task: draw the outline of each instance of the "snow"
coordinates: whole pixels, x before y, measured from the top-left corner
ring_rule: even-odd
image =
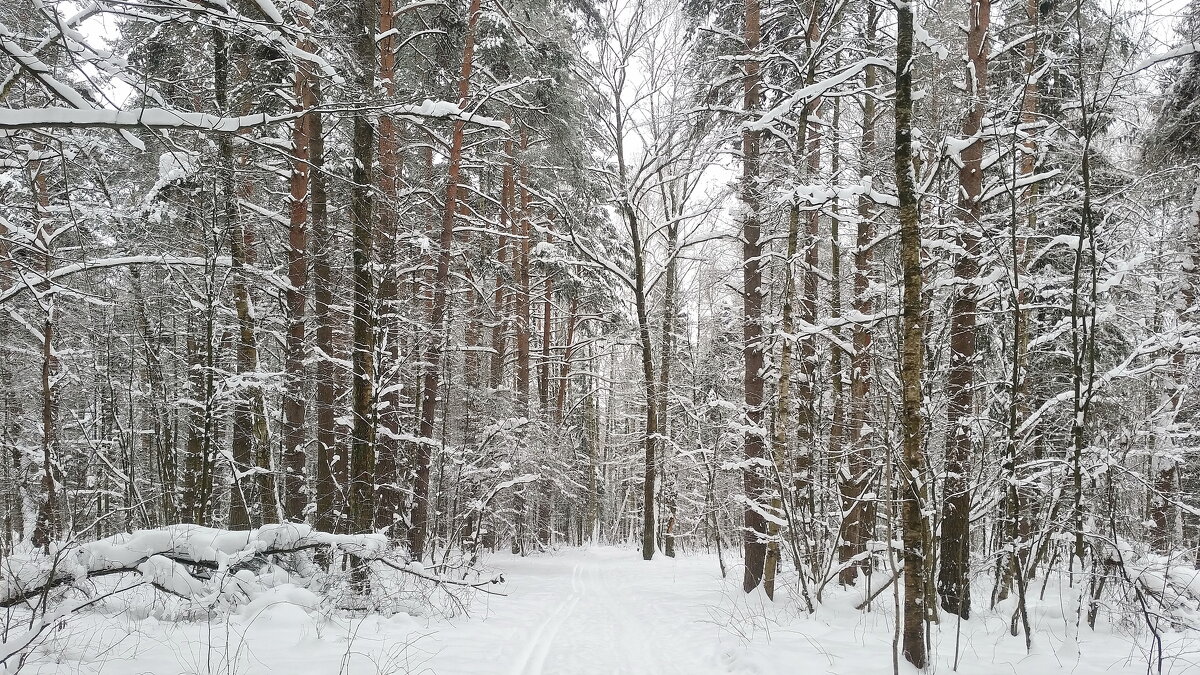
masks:
[[[256,3],[261,11],[272,21],[277,24],[284,24],[285,22],[281,13],[271,0],[255,0]]]
[[[830,90],[857,76],[862,70],[870,66],[885,68],[890,66],[891,62],[877,58],[864,58],[833,75],[811,85],[801,88],[763,115],[757,120],[745,123],[742,128],[753,131],[762,130],[769,127],[782,117],[797,107],[805,104],[823,95]]]
[[[13,109],[0,109],[0,135],[7,129],[15,129],[53,126],[68,127],[111,127],[125,129],[141,127],[156,128],[180,128],[219,132],[234,133],[250,127],[291,120],[297,117],[296,112],[275,116],[259,114],[231,117],[150,107],[125,110],[92,108],[82,109],[59,107],[32,107]]]
[[[360,558],[378,558],[388,551],[389,543],[383,535],[337,535],[316,531],[304,524],[276,524],[248,531],[230,531],[191,525],[174,525],[156,529],[124,533],[79,545],[62,545],[48,556],[26,544],[0,562],[0,603],[24,596],[52,579],[71,578],[79,582],[91,575],[135,568],[145,580],[177,595],[187,598],[196,597],[210,590],[200,581],[190,575],[175,559],[181,559],[214,566],[218,570],[227,570],[269,549],[282,550],[321,546],[336,546]]]
[[[144,562],[136,567],[145,580],[171,593],[187,598],[198,597],[204,590],[203,584],[189,573],[183,566],[161,555],[155,555],[150,557]]]
[[[1185,44],[1165,52],[1153,55],[1139,62],[1131,69],[1123,74],[1127,76],[1132,75],[1161,63],[1193,55],[1200,52],[1200,43],[1192,42],[1194,43]]]
[[[787,575],[774,604],[761,594],[740,592],[740,568],[731,560],[729,579],[721,579],[717,558],[709,554],[643,561],[633,549],[592,547],[523,558],[498,553],[487,564],[504,572],[507,596],[479,596],[469,617],[350,615],[334,609],[311,591],[284,582],[264,591],[233,615],[206,620],[172,620],[149,602],[142,613],[128,611],[134,605],[111,602],[98,611],[74,615],[47,637],[23,672],[43,674],[211,672],[205,664],[220,664],[220,672],[309,674],[407,672],[447,675],[791,675],[795,673],[862,675],[892,673],[893,590],[882,592],[867,612],[855,610],[865,591],[827,585],[816,614],[806,615],[787,594]],[[1085,626],[1075,633],[1073,619],[1064,619],[1063,609],[1075,601],[1065,583],[1052,576],[1044,601],[1031,597],[1030,616],[1035,631],[1032,653],[1026,654],[1023,638],[1008,636],[1012,600],[989,611],[981,599],[970,622],[944,621],[934,627],[935,659],[932,672],[951,672],[955,642],[960,643],[960,672],[982,675],[1069,672],[1081,675],[1144,672],[1143,646],[1102,617],[1094,633]],[[1195,643],[1169,633],[1165,642],[1183,650]],[[875,583],[886,583],[889,573],[880,571]],[[980,586],[977,597],[986,598],[991,589]]]
[[[422,118],[444,118],[492,128],[503,131],[508,131],[510,127],[506,122],[474,113],[467,112],[455,103],[444,101],[436,101],[428,99],[417,105],[406,104],[386,107],[383,111],[393,114],[413,118],[418,122]]]

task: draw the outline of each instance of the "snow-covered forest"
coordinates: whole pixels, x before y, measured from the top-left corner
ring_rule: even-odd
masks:
[[[558,673],[1169,673],[1200,667],[1200,0],[2,0],[0,19],[0,667],[5,673]]]

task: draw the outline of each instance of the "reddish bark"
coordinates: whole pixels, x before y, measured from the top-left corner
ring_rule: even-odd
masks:
[[[430,463],[436,416],[442,354],[446,337],[446,310],[449,293],[449,272],[456,216],[458,212],[458,191],[461,177],[465,122],[455,121],[453,129],[449,159],[448,176],[437,262],[430,313],[431,334],[425,349],[423,361],[425,369],[421,393],[419,426],[415,457],[414,501],[409,532],[410,554],[417,560],[423,555],[429,522],[429,495]],[[475,34],[480,12],[480,0],[471,0],[468,17],[458,89],[460,107],[465,107],[470,91],[470,80],[473,67]]]

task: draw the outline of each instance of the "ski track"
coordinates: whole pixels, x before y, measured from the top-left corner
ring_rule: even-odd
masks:
[[[506,671],[510,675],[679,675],[697,670],[684,668],[679,661],[691,663],[693,657],[680,642],[690,632],[687,619],[671,619],[670,614],[649,606],[645,588],[639,587],[626,565],[612,566],[613,560],[588,556],[573,565],[568,588],[551,589],[548,595],[562,598],[522,641],[522,646],[511,668]],[[660,630],[659,623],[666,625],[667,631]]]
[[[572,572],[570,595],[557,606],[546,619],[541,622],[530,636],[515,666],[510,672],[514,675],[543,675],[546,660],[554,644],[556,637],[570,617],[582,598],[586,587],[582,579],[584,567],[582,563],[576,563]]]

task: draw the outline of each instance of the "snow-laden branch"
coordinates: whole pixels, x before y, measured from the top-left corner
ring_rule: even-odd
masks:
[[[855,77],[866,68],[872,66],[892,69],[893,65],[891,61],[878,58],[864,58],[833,75],[811,85],[801,88],[756,120],[745,123],[744,128],[753,131],[758,131],[770,126],[782,117],[795,109],[823,95],[830,90]]]
[[[16,62],[20,68],[27,72],[44,86],[56,97],[67,103],[80,112],[94,112],[98,107],[69,85],[55,78],[50,67],[39,59],[35,54],[25,51],[18,43],[18,35],[1,22],[0,24],[0,51],[6,54]],[[134,147],[140,150],[145,150],[144,144],[127,130],[121,130],[122,137]],[[0,118],[4,117],[8,110],[0,111]],[[67,107],[59,110],[72,110]],[[0,131],[5,127],[0,126]]]
[[[1193,43],[1184,45],[1160,54],[1153,55],[1139,62],[1132,69],[1122,74],[1125,76],[1132,75],[1152,67],[1160,63],[1197,54],[1200,54],[1200,42]]]
[[[252,128],[292,121],[306,113],[302,111],[273,115],[264,113],[238,116],[225,116],[152,107],[123,110],[90,108],[44,107],[0,109],[0,135],[9,130],[40,128],[97,128],[121,130],[146,129],[180,129],[220,133],[238,133]],[[419,122],[428,119],[443,119],[462,122],[505,131],[509,130],[509,125],[503,121],[466,111],[452,102],[427,100],[420,104],[407,104],[353,109],[329,108],[316,108],[316,112],[354,112],[391,114]]]
[[[60,107],[34,107],[34,108],[0,109],[0,134],[5,130],[37,128],[102,128],[124,130],[143,128],[150,129],[189,129],[211,132],[236,133],[248,129],[269,124],[293,120],[304,113],[299,112],[276,115],[259,114],[229,117],[204,113],[188,112],[159,108],[142,108],[127,110],[101,109],[80,109]]]
[[[447,119],[506,131],[511,127],[504,121],[466,111],[454,103],[446,101],[435,101],[427,99],[419,105],[409,104],[390,106],[383,108],[383,112],[403,117],[420,118]]]
[[[0,292],[0,305],[25,291],[85,271],[124,266],[153,264],[201,267],[211,264],[222,266],[232,266],[232,258],[225,256],[213,258],[195,257],[181,257],[169,255],[143,255],[139,256],[123,256],[97,259],[66,265],[47,273],[21,274],[21,281]]]

